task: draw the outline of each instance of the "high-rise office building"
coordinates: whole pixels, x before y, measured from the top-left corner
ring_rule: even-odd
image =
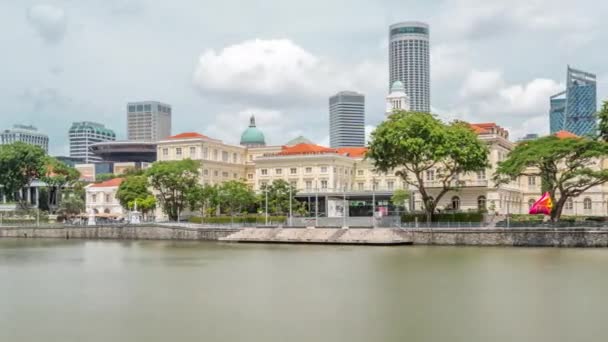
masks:
[[[395,81],[401,81],[404,85],[406,94],[410,97],[411,111],[430,112],[430,60],[429,37],[429,26],[421,22],[409,21],[407,22],[402,22],[391,25],[389,29],[389,90]]]
[[[133,141],[140,141],[155,142],[171,136],[171,122],[172,110],[170,105],[152,101],[145,101],[143,102],[135,102],[127,104],[127,132],[128,140]]]
[[[101,157],[97,156],[90,150],[90,146],[93,144],[106,141],[112,141],[116,140],[115,132],[98,123],[90,122],[84,122],[74,122],[69,130],[70,152],[70,157],[82,159],[86,163],[102,161]]]
[[[329,98],[330,126],[330,145],[332,148],[341,147],[352,147],[365,146],[365,98],[363,94],[350,91],[343,91]]]
[[[566,90],[563,91],[550,97],[550,130],[551,134],[564,130],[580,136],[595,134],[597,129],[597,120],[596,115],[597,109],[596,86],[596,75],[569,67],[568,65],[567,72]]]
[[[48,154],[49,136],[43,133],[38,132],[37,128],[31,125],[17,125],[12,126],[14,128],[5,130],[0,133],[0,144],[10,144],[16,142],[23,142],[28,144],[35,145],[41,147]]]

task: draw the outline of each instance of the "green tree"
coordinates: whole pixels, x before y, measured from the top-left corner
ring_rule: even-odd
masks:
[[[291,191],[291,195],[292,211],[298,211],[300,202],[295,200],[295,196],[297,193],[297,189],[285,180],[279,179],[280,180],[275,180],[269,185],[263,185],[261,188],[261,202],[265,207],[265,192],[268,191],[268,208],[270,213],[276,215],[284,215],[289,212],[290,196],[290,189]]]
[[[116,193],[116,197],[120,203],[123,208],[130,209],[131,207],[131,203],[137,200],[142,200],[148,197],[153,195],[149,188],[148,177],[144,175],[140,175],[136,176],[130,176],[125,178],[120,185]]]
[[[72,194],[66,196],[61,202],[59,206],[58,212],[65,217],[72,217],[79,214],[85,210],[85,202],[81,197],[77,195]]]
[[[406,201],[410,199],[410,192],[404,189],[398,189],[393,192],[392,198],[391,196],[391,201],[395,206],[404,208],[404,210],[407,208]]]
[[[177,161],[162,161],[153,163],[151,167],[146,170],[149,182],[153,189],[157,191],[157,198],[159,203],[163,210],[168,216],[170,220],[178,220],[178,215],[188,204],[189,193],[196,188],[199,181],[200,162],[188,159]]]
[[[74,168],[60,161],[53,157],[48,156],[45,161],[47,169],[47,171],[41,179],[48,185],[49,190],[49,194],[47,197],[47,207],[51,208],[60,204],[62,197],[62,190],[67,187],[68,188],[72,187],[77,182],[80,177],[80,173]]]
[[[235,212],[241,212],[243,208],[245,208],[255,202],[255,195],[246,183],[232,179],[231,181],[225,182],[220,185],[218,189],[218,198],[220,205],[227,209],[233,220]]]
[[[102,173],[104,174],[99,174],[95,176],[95,181],[98,182],[102,182],[116,178],[118,176],[112,173]]]
[[[569,198],[578,196],[592,187],[608,182],[608,170],[603,170],[598,160],[608,155],[608,143],[588,138],[558,138],[554,136],[548,136],[519,144],[509,155],[507,159],[499,164],[494,177],[497,184],[508,183],[522,176],[539,177],[541,181],[542,191],[550,193],[554,206],[551,215],[551,221],[559,221],[564,205]]]
[[[608,101],[604,101],[601,109],[598,113],[597,115],[599,120],[599,125],[598,129],[599,133],[599,138],[605,142],[608,142]]]
[[[188,200],[190,204],[190,209],[194,211],[200,211],[203,218],[207,216],[210,211],[215,209],[219,204],[218,191],[218,186],[214,185],[206,185],[198,185],[189,192]]]
[[[14,200],[20,202],[22,206],[24,205],[21,190],[35,179],[39,179],[46,174],[46,156],[44,150],[37,146],[26,144],[22,142],[17,142],[12,144],[0,145],[0,184],[3,185],[3,191],[9,200]]]
[[[145,197],[134,199],[128,202],[128,208],[134,210],[136,206],[137,210],[146,215],[155,209],[157,204],[156,197],[150,194]]]
[[[450,191],[458,190],[461,184],[458,180],[459,174],[484,170],[488,165],[488,147],[480,140],[467,123],[456,121],[447,125],[433,115],[426,113],[395,111],[391,116],[376,128],[372,135],[367,157],[372,159],[376,170],[383,172],[394,172],[407,184],[412,186],[420,193],[428,222],[431,222],[437,205],[443,196]],[[431,194],[431,185],[434,190]],[[432,180],[432,185],[427,179]]]

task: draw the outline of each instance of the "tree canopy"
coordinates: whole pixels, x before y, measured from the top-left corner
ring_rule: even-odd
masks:
[[[461,174],[484,170],[488,165],[488,148],[477,136],[467,123],[457,121],[447,124],[440,120],[434,115],[427,113],[396,111],[380,124],[372,134],[367,157],[372,159],[376,169],[381,172],[394,172],[407,184],[417,189],[421,196],[428,221],[431,221],[437,204],[446,193],[457,190],[461,185],[457,178]]]
[[[200,211],[202,217],[205,217],[210,211],[215,209],[219,204],[218,191],[218,186],[205,184],[206,185],[198,185],[189,192],[188,197],[188,201],[190,205],[190,209],[194,211]]]
[[[220,205],[227,209],[231,216],[234,216],[234,212],[240,212],[243,208],[248,206],[255,201],[255,196],[253,192],[245,182],[235,180],[231,180],[223,183],[219,186],[217,194]]]
[[[608,142],[608,101],[604,101],[601,109],[598,113],[597,115],[599,120],[599,125],[598,129],[599,133],[599,138],[605,142]]]
[[[120,185],[117,191],[116,196],[123,208],[130,209],[134,209],[135,203],[137,201],[137,209],[144,213],[154,209],[156,206],[156,201],[154,196],[149,189],[148,178],[144,175],[133,175],[131,176],[127,176]]]
[[[152,188],[157,191],[157,195],[158,201],[164,211],[171,220],[178,220],[178,215],[188,204],[189,193],[198,185],[199,180],[200,166],[200,162],[188,159],[177,161],[161,161],[153,163],[151,167],[145,171]]]
[[[558,138],[554,136],[548,136],[518,144],[516,148],[509,154],[507,159],[499,164],[495,176],[497,184],[510,182],[521,176],[536,176],[540,178],[543,192],[549,192],[554,205],[551,215],[553,221],[559,220],[564,206],[568,198],[577,196],[594,186],[602,184],[608,181],[608,170],[603,170],[598,159],[608,155],[608,143],[588,138]]]
[[[4,194],[10,199],[22,202],[21,195],[15,196],[22,188],[28,185],[35,179],[39,179],[47,173],[46,163],[47,159],[44,150],[40,147],[20,142],[16,142],[12,144],[0,145],[0,183],[3,187]]]
[[[269,213],[276,215],[283,215],[289,213],[290,195],[291,194],[292,211],[299,211],[300,202],[299,202],[294,199],[297,193],[297,189],[285,180],[279,179],[274,181],[269,185],[264,185],[261,189],[262,191],[260,195],[262,197],[260,202],[265,206],[265,192],[268,191],[268,207]]]

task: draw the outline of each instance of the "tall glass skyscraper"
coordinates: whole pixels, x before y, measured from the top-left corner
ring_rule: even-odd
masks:
[[[389,89],[395,81],[400,81],[404,84],[406,93],[410,99],[411,111],[430,112],[430,60],[429,37],[429,26],[421,22],[409,21],[407,22],[402,22],[391,25],[389,29]]]
[[[361,147],[365,146],[365,98],[363,94],[350,91],[343,91],[329,98],[330,124],[330,147],[334,148],[341,147]]]
[[[566,90],[550,97],[550,128],[551,134],[555,133],[561,130],[565,130],[580,136],[595,134],[597,129],[597,121],[596,116],[597,108],[596,85],[596,75],[568,67],[567,72]]]

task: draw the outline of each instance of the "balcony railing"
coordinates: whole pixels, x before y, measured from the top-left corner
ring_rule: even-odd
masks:
[[[488,180],[484,180],[478,179],[480,180],[470,180],[452,181],[450,185],[456,187],[488,187],[489,182]],[[425,186],[429,188],[443,188],[443,182],[439,181],[425,181]]]

